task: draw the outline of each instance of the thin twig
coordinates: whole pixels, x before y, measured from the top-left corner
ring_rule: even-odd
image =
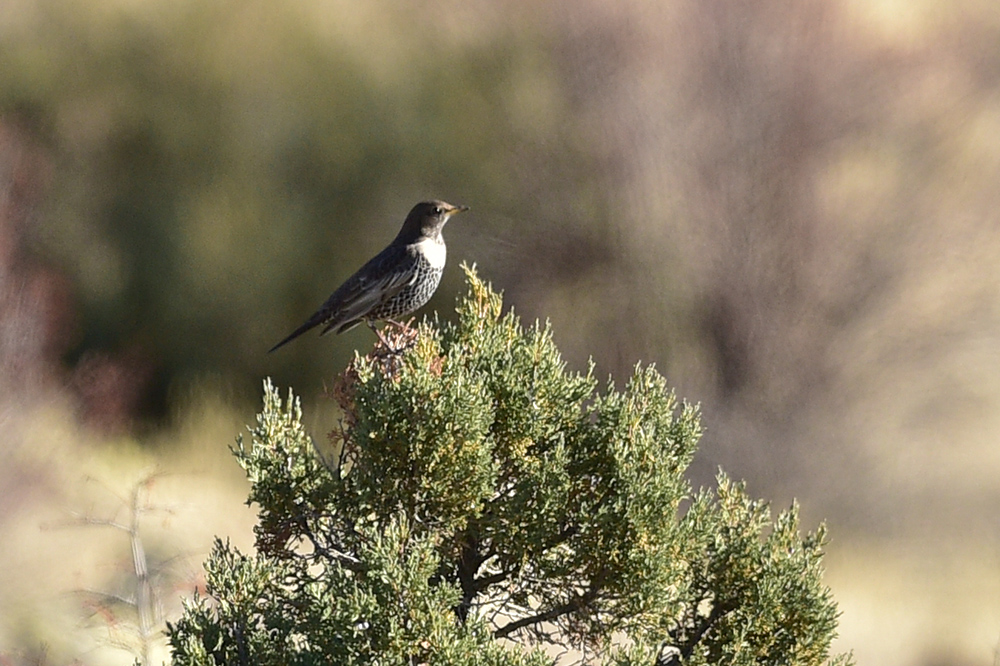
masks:
[[[495,630],[493,635],[498,638],[505,637],[512,633],[535,624],[551,621],[580,609],[584,607],[596,598],[598,594],[598,588],[595,586],[570,601],[537,614],[519,619]]]

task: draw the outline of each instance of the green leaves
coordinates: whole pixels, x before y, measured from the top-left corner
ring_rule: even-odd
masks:
[[[256,556],[243,556],[218,542],[207,565],[212,606],[197,598],[170,632],[177,663],[318,664],[512,664],[547,663],[531,646],[547,642],[585,650],[612,663],[650,663],[662,644],[676,647],[687,664],[824,664],[836,627],[836,608],[820,579],[823,531],[801,538],[794,506],[772,523],[768,508],[720,473],[717,491],[693,494],[684,476],[702,432],[696,407],[679,403],[655,369],[638,367],[621,391],[609,383],[602,392],[592,375],[567,372],[547,326],[523,327],[513,313],[503,313],[501,298],[466,267],[470,292],[459,304],[456,323],[422,324],[415,344],[398,355],[378,346],[368,357],[356,356],[332,391],[344,409],[343,428],[332,435],[338,455],[322,457],[302,427],[300,405],[290,392],[284,403],[270,383],[265,383],[264,409],[247,443],[240,439],[234,452],[253,484],[249,500],[260,507]],[[501,637],[521,642],[524,650],[494,640]]]
[[[678,646],[691,664],[825,664],[830,642],[835,634],[837,611],[828,589],[821,585],[821,560],[826,528],[800,538],[797,509],[794,505],[772,523],[768,504],[748,497],[742,484],[736,484],[720,471],[716,493],[701,492],[680,523],[692,547],[689,555],[690,573],[682,596],[685,609],[679,622],[670,617],[671,643]]]

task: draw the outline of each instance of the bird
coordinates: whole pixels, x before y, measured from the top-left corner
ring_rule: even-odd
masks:
[[[383,320],[394,322],[396,318],[413,312],[427,303],[438,287],[445,266],[447,250],[441,231],[451,216],[470,209],[466,206],[456,206],[437,199],[417,203],[408,214],[400,230],[392,242],[345,281],[308,320],[268,351],[274,351],[313,328],[324,325],[320,335],[324,335],[332,330],[339,334],[364,322],[384,340],[374,325],[374,321]]]

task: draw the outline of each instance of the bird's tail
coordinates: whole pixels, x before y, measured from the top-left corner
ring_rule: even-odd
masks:
[[[295,330],[292,333],[269,349],[269,353],[274,351],[313,328],[324,322],[323,312],[317,312],[316,314]]]

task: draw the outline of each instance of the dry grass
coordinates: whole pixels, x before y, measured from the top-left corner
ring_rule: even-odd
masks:
[[[191,594],[201,579],[200,563],[214,535],[226,535],[242,548],[252,547],[253,511],[244,505],[246,487],[228,451],[239,417],[218,401],[183,426],[158,436],[173,443],[152,454],[148,445],[127,437],[109,440],[81,427],[65,405],[33,409],[18,417],[19,447],[6,450],[3,460],[4,478],[34,473],[34,483],[13,502],[5,501],[0,541],[0,607],[4,608],[0,622],[0,655],[17,663],[30,663],[44,655],[44,663],[124,664],[145,653],[150,664],[169,659],[160,632],[163,620],[178,616],[180,599]],[[136,541],[143,547],[152,595],[142,614],[133,606],[140,583],[128,532],[107,523],[130,527],[133,508],[138,508]],[[139,633],[142,626],[147,628],[145,640]],[[141,490],[134,505],[132,493]]]

